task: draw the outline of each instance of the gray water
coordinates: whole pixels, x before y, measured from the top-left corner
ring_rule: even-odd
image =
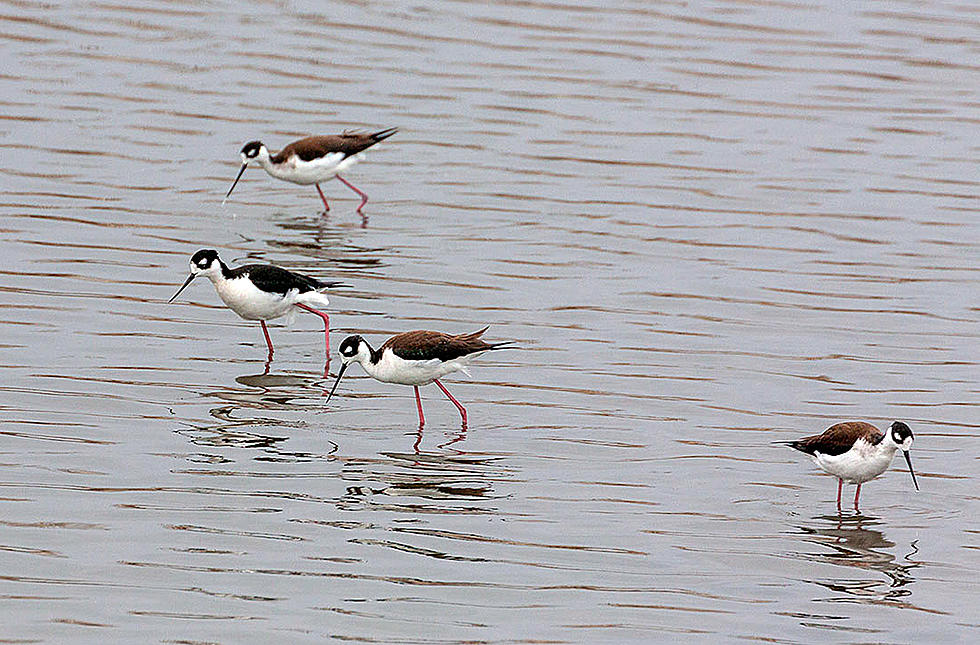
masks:
[[[0,642],[319,643],[875,642],[975,642],[980,639],[977,462],[980,91],[980,9],[967,2],[441,2],[174,2],[36,3],[6,0],[0,8],[0,625]],[[487,339],[516,341],[520,350],[488,354],[444,382],[469,411],[469,428],[436,387],[423,388],[427,425],[420,434],[411,388],[374,382],[355,366],[326,406],[338,359],[324,378],[321,319],[301,312],[292,326],[270,325],[277,353],[269,366],[260,328],[224,309],[208,281],[196,281],[171,305],[193,251],[211,247],[232,265],[260,260],[352,286],[331,294],[332,343],[357,332],[374,342],[416,327],[464,333],[491,324]],[[279,182],[252,168],[223,206],[244,142],[260,138],[274,149],[307,134],[393,126],[401,129],[346,176],[371,197],[361,221],[355,195],[336,180],[323,185],[332,210],[323,218],[315,189]],[[908,422],[916,434],[912,455],[921,490],[916,492],[902,460],[862,490],[861,511],[835,509],[836,483],[800,454],[774,442],[812,434],[848,419]]]

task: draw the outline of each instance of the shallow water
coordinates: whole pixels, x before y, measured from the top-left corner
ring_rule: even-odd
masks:
[[[967,3],[658,3],[309,3],[24,3],[1,5],[0,267],[0,641],[209,643],[341,641],[443,643],[719,641],[931,643],[978,639],[977,361],[978,357],[978,11]],[[414,327],[463,332],[491,324],[487,339],[516,341],[521,350],[489,354],[445,382],[470,413],[469,428],[436,388],[423,388],[427,426],[419,433],[411,388],[375,383],[354,367],[326,406],[338,360],[324,378],[321,320],[302,313],[291,327],[270,325],[277,354],[267,366],[261,329],[225,310],[207,281],[197,281],[170,305],[194,250],[215,247],[228,262],[265,261],[352,285],[332,295],[332,343],[355,331],[373,342]],[[278,182],[251,168],[224,206],[243,142],[260,137],[274,148],[305,134],[391,126],[401,129],[346,176],[371,197],[362,223],[354,194],[336,181],[323,184],[332,212],[321,218],[316,190]],[[917,433],[912,456],[922,490],[915,492],[903,462],[863,488],[861,512],[835,511],[836,482],[779,442],[820,431],[837,420],[864,419],[883,426],[898,417]]]

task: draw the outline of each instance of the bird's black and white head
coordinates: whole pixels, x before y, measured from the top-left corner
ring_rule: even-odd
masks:
[[[247,164],[250,160],[254,160],[263,155],[268,156],[268,151],[262,142],[255,140],[257,141],[250,141],[244,145],[240,152],[242,161],[243,164]]]
[[[341,344],[339,349],[343,363],[347,365],[353,362],[358,362],[362,364],[371,361],[372,349],[364,338],[359,335],[353,335],[346,338]]]
[[[912,467],[909,451],[914,440],[914,436],[909,426],[903,422],[899,421],[895,421],[889,428],[888,434],[892,442],[903,451],[911,475],[916,489],[919,489],[914,471]]]
[[[171,302],[197,277],[202,275],[214,281],[223,276],[223,270],[222,263],[216,250],[211,249],[202,249],[195,253],[190,260],[189,264],[190,270],[190,274],[183,284],[169,301]]]
[[[255,160],[262,164],[268,163],[270,156],[268,151],[264,145],[259,141],[250,141],[243,146],[240,153],[242,164],[240,169],[231,187],[227,193],[225,199],[229,197],[246,169],[250,161]]]
[[[213,279],[222,275],[222,264],[217,252],[212,249],[202,249],[195,253],[190,260],[189,265],[191,275],[196,276],[202,275]]]
[[[364,365],[371,360],[372,351],[370,345],[359,335],[351,335],[344,339],[339,348],[342,362],[336,381],[329,394],[327,399],[327,403],[333,395],[344,373],[351,363],[358,362]]]
[[[900,448],[905,451],[909,450],[914,440],[913,434],[910,428],[906,423],[899,421],[894,421],[888,430],[892,441]]]

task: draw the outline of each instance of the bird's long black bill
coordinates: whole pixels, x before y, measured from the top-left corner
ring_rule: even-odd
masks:
[[[339,371],[337,378],[333,387],[331,390],[325,403],[329,403],[330,398],[332,397],[343,375],[349,364],[347,363],[343,363]]]
[[[247,167],[247,163],[243,163],[241,167],[239,172],[236,177],[231,187],[227,193],[225,199],[227,199],[231,194]]]
[[[171,298],[167,303],[172,303],[185,288],[193,281],[196,276],[195,274],[190,274],[186,280],[183,284],[178,290]]]
[[[904,451],[904,455],[910,471],[916,490],[918,491],[919,489],[914,471],[912,467],[909,451]]]

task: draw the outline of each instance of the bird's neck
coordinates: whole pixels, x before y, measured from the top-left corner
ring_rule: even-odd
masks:
[[[231,270],[224,262],[219,259],[220,273],[217,272],[207,273],[207,277],[215,284],[226,281],[231,278]]]
[[[364,340],[364,346],[367,350],[367,357],[360,360],[362,366],[369,374],[378,367],[382,357],[382,352],[378,351],[373,348]]]
[[[875,445],[876,452],[889,457],[893,455],[900,447],[892,440],[890,436],[886,436],[876,447]]]
[[[255,161],[264,169],[268,171],[270,168],[274,167],[271,158],[269,151],[263,146],[260,150],[258,155],[255,157]]]

